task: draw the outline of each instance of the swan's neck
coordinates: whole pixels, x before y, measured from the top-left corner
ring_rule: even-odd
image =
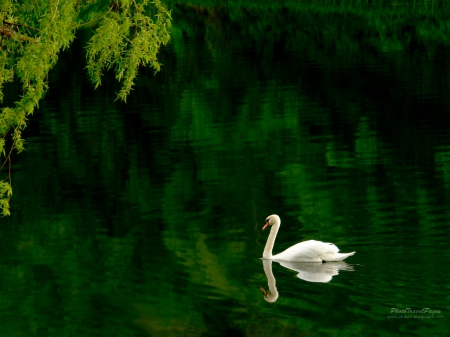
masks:
[[[277,222],[271,226],[271,230],[264,249],[263,254],[263,259],[272,259],[272,251],[277,234],[278,231],[281,223]]]

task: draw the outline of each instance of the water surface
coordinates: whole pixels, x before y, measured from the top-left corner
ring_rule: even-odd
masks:
[[[450,308],[446,264],[449,257],[450,184],[449,45],[442,34],[430,39],[433,16],[422,18],[387,15],[365,9],[327,10],[320,8],[212,7],[172,3],[174,22],[171,44],[160,54],[164,69],[156,75],[144,69],[127,104],[115,102],[116,85],[112,76],[106,78],[102,87],[95,91],[84,76],[81,43],[63,55],[51,78],[49,93],[31,120],[25,134],[27,151],[14,157],[12,216],[2,220],[1,258],[2,284],[0,292],[1,326],[5,336],[395,336],[399,335],[442,336],[450,334],[448,319]],[[357,251],[343,266],[312,266],[284,265],[277,262],[264,266],[261,257],[268,233],[261,231],[265,217],[276,212],[283,220],[274,248],[275,254],[300,241],[312,239],[335,243],[343,252]],[[267,301],[261,289],[276,286],[276,301]],[[433,310],[441,313],[412,314],[408,310]]]

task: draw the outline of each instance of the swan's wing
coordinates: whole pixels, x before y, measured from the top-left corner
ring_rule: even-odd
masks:
[[[317,244],[314,249],[317,249],[316,252],[319,253],[322,260],[327,262],[340,261],[344,260],[346,258],[355,254],[355,252],[347,253],[339,253],[339,250],[334,244],[330,243],[317,242]]]
[[[313,246],[315,246],[312,248],[322,255],[326,255],[335,254],[339,252],[339,250],[337,246],[336,246],[332,243],[325,243],[320,241],[310,240],[311,241],[315,241]]]

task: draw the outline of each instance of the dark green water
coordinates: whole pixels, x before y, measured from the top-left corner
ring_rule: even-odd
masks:
[[[26,130],[27,151],[14,157],[12,216],[1,220],[0,336],[449,336],[450,286],[448,280],[450,196],[450,48],[439,17],[365,14],[357,11],[237,8],[222,9],[172,4],[174,21],[171,44],[160,54],[164,69],[155,76],[145,69],[126,105],[114,101],[117,87],[111,75],[96,92],[86,80],[81,42],[63,56],[52,75],[50,91]],[[261,230],[266,215],[278,213],[283,222],[274,247],[275,254],[298,242],[311,239],[334,243],[344,252],[357,251],[344,265],[284,266],[276,262],[264,266],[261,257],[268,233]],[[273,304],[266,301],[260,287],[273,290],[275,279],[278,296]]]

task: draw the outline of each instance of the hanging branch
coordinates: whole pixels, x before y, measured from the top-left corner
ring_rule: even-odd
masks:
[[[36,39],[32,38],[22,34],[17,33],[16,31],[11,28],[1,25],[0,28],[0,34],[2,34],[14,39],[17,39],[21,41],[24,41],[36,43],[37,42]]]

